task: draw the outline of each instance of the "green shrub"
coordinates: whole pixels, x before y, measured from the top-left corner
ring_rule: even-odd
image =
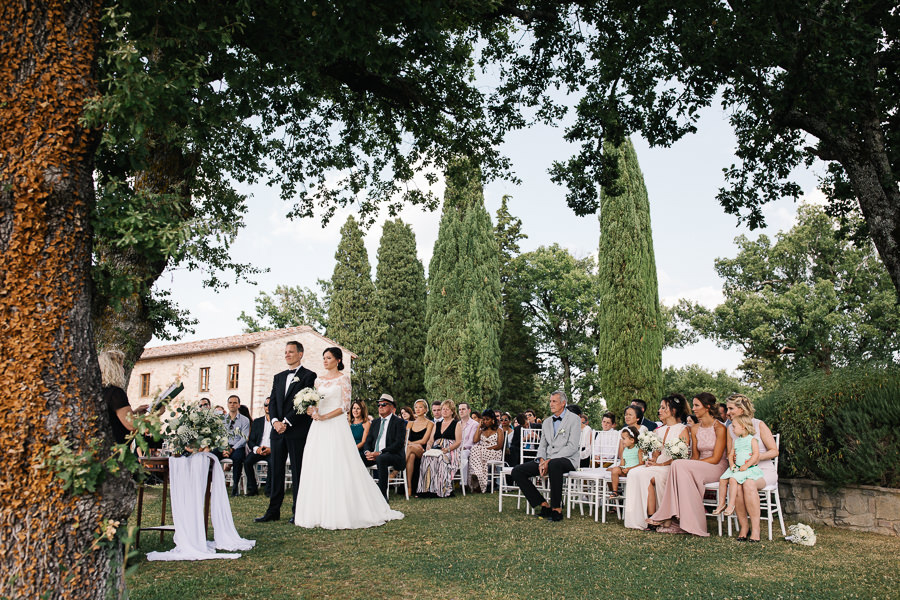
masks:
[[[817,373],[786,383],[761,398],[757,404],[757,416],[766,422],[774,432],[781,434],[780,475],[820,479],[833,486],[859,484],[900,487],[900,372],[899,368],[850,367],[836,370],[830,375]]]

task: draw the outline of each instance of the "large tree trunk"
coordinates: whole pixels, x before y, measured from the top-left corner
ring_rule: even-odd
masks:
[[[92,160],[97,133],[85,130],[80,123],[85,99],[96,94],[95,61],[98,43],[99,0],[19,0],[3,2],[0,12],[0,80],[4,85],[0,99],[0,322],[0,346],[4,360],[0,377],[0,414],[4,415],[0,432],[0,572],[0,596],[14,598],[51,598],[104,599],[109,581],[118,581],[111,558],[118,552],[91,546],[104,518],[123,522],[133,507],[133,486],[127,476],[108,480],[97,493],[74,496],[64,491],[58,477],[42,464],[49,448],[65,436],[79,449],[97,436],[109,443],[107,415],[102,404],[91,324],[90,264],[91,260]]]

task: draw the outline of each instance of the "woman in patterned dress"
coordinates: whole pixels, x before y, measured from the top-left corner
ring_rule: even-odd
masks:
[[[453,490],[452,479],[459,466],[459,451],[462,444],[462,429],[456,411],[455,403],[451,400],[446,400],[441,405],[441,411],[442,421],[436,423],[431,435],[428,446],[432,450],[438,450],[440,454],[435,453],[429,457],[429,451],[422,457],[418,485],[418,497],[447,497],[451,495]]]
[[[477,480],[477,485],[470,485],[473,491],[477,488],[484,493],[488,488],[489,481],[488,476],[488,461],[502,461],[505,435],[503,430],[499,428],[496,419],[496,412],[487,409],[483,414],[481,424],[474,437],[474,445],[471,450],[469,458],[469,481]]]

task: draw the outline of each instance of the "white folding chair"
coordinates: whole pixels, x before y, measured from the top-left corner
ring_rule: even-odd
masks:
[[[591,457],[591,467],[608,467],[614,463],[617,458],[618,449],[621,437],[621,432],[617,430],[603,431],[594,431],[594,439]],[[599,462],[597,459],[599,455]]]
[[[389,471],[389,475],[387,485],[387,493],[389,497],[390,490],[392,486],[396,488],[404,490],[406,500],[409,500],[409,489],[405,467],[404,469],[398,470],[391,468]],[[407,451],[409,433],[407,429],[406,438],[404,444],[404,449],[403,456],[406,457]]]
[[[769,540],[773,540],[773,520],[777,514],[779,522],[782,536],[786,536],[786,531],[783,519],[783,515],[778,484],[777,482],[773,485],[767,485],[759,491],[761,520],[767,520]],[[732,536],[732,523],[738,524],[736,515],[731,515],[728,519],[728,535]],[[774,434],[776,448],[780,450],[780,434]],[[780,452],[778,457],[777,455],[774,460],[774,466],[777,474],[779,464]]]
[[[598,521],[606,490],[605,481],[608,477],[608,473],[605,468],[583,468],[576,471],[571,471],[565,475],[566,503],[566,510],[567,518],[571,516],[572,505],[578,504],[582,514],[584,505],[588,505],[589,515],[593,513],[595,521]]]
[[[542,431],[541,429],[530,429],[522,427],[520,434],[520,453],[522,464],[536,459]],[[519,508],[524,497],[517,485],[507,482],[507,477],[512,473],[512,467],[503,467],[500,472],[500,482],[498,503],[499,505],[499,512],[502,512],[503,500],[504,497],[515,497],[517,500],[517,508]]]

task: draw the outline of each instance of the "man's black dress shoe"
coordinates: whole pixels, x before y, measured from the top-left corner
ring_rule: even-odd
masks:
[[[539,518],[548,520],[552,519],[553,513],[552,509],[546,506],[542,506],[539,514]]]
[[[254,522],[261,522],[259,523],[265,522],[278,521],[281,517],[267,513],[260,517],[256,518]]]
[[[563,520],[563,515],[561,511],[559,511],[551,510],[552,514],[550,520],[554,522],[558,522]]]
[[[294,524],[294,518],[292,518],[294,517],[290,518],[288,522],[292,525]]]
[[[258,491],[254,491],[252,492],[248,492],[244,495],[248,497],[256,496],[259,494]]]

